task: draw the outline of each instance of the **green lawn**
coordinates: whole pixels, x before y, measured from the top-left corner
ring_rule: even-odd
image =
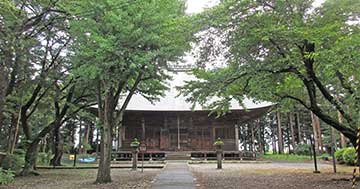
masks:
[[[304,155],[286,154],[276,154],[266,153],[266,154],[261,156],[261,157],[263,160],[278,161],[289,161],[298,162],[309,161],[313,160],[313,157],[311,157],[308,155]],[[329,157],[329,155],[327,154],[317,155],[317,159],[321,159],[324,157]]]

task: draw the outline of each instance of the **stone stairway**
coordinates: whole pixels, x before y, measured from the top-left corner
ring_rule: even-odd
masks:
[[[190,152],[182,151],[175,151],[173,152],[166,152],[166,160],[191,160],[191,154]]]

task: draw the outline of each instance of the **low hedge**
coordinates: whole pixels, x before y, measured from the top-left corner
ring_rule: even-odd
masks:
[[[336,159],[339,164],[344,164],[345,163],[343,157],[343,155],[345,151],[347,148],[343,148],[341,149],[336,151],[335,154],[334,153]]]
[[[300,144],[296,146],[294,150],[294,153],[297,155],[310,155],[311,153],[310,149],[310,145],[306,144]]]
[[[356,156],[356,152],[354,148],[352,147],[350,147],[346,149],[343,154],[343,158],[344,162],[348,165],[354,165],[354,161]]]

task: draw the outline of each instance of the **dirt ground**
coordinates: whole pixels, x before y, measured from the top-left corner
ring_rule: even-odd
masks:
[[[190,165],[190,169],[196,179],[196,184],[198,188],[209,189],[226,188],[247,189],[253,188],[282,189],[291,189],[296,188],[300,189],[323,188],[328,189],[351,188],[351,184],[350,180],[352,176],[352,167],[337,165],[338,173],[334,175],[332,166],[328,164],[320,164],[319,166],[320,174],[315,174],[311,172],[314,170],[312,163],[268,163],[264,164],[223,164],[223,170],[216,170],[216,164],[196,164]]]
[[[141,189],[145,188],[150,188],[151,182],[154,178],[161,170],[149,169],[144,170],[144,173],[132,171],[128,169],[112,169],[111,173],[113,182],[109,184],[94,185],[94,182],[96,178],[97,169],[88,169],[86,170],[40,170],[40,176],[17,177],[14,183],[6,186],[0,186],[1,189],[68,189],[90,189],[94,188],[99,189],[118,189],[137,188]]]

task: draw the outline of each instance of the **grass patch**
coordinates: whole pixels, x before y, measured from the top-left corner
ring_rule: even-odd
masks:
[[[311,157],[307,155],[303,155],[287,154],[266,154],[261,157],[261,158],[265,160],[278,161],[287,161],[300,162],[312,160],[312,158]]]
[[[261,156],[261,159],[265,160],[274,161],[282,161],[299,162],[309,161],[313,160],[313,156],[305,155],[287,154],[278,154],[266,153],[266,154]],[[331,159],[331,157],[329,154],[323,153],[325,154],[317,155],[317,159],[323,159],[328,158],[326,159]]]

